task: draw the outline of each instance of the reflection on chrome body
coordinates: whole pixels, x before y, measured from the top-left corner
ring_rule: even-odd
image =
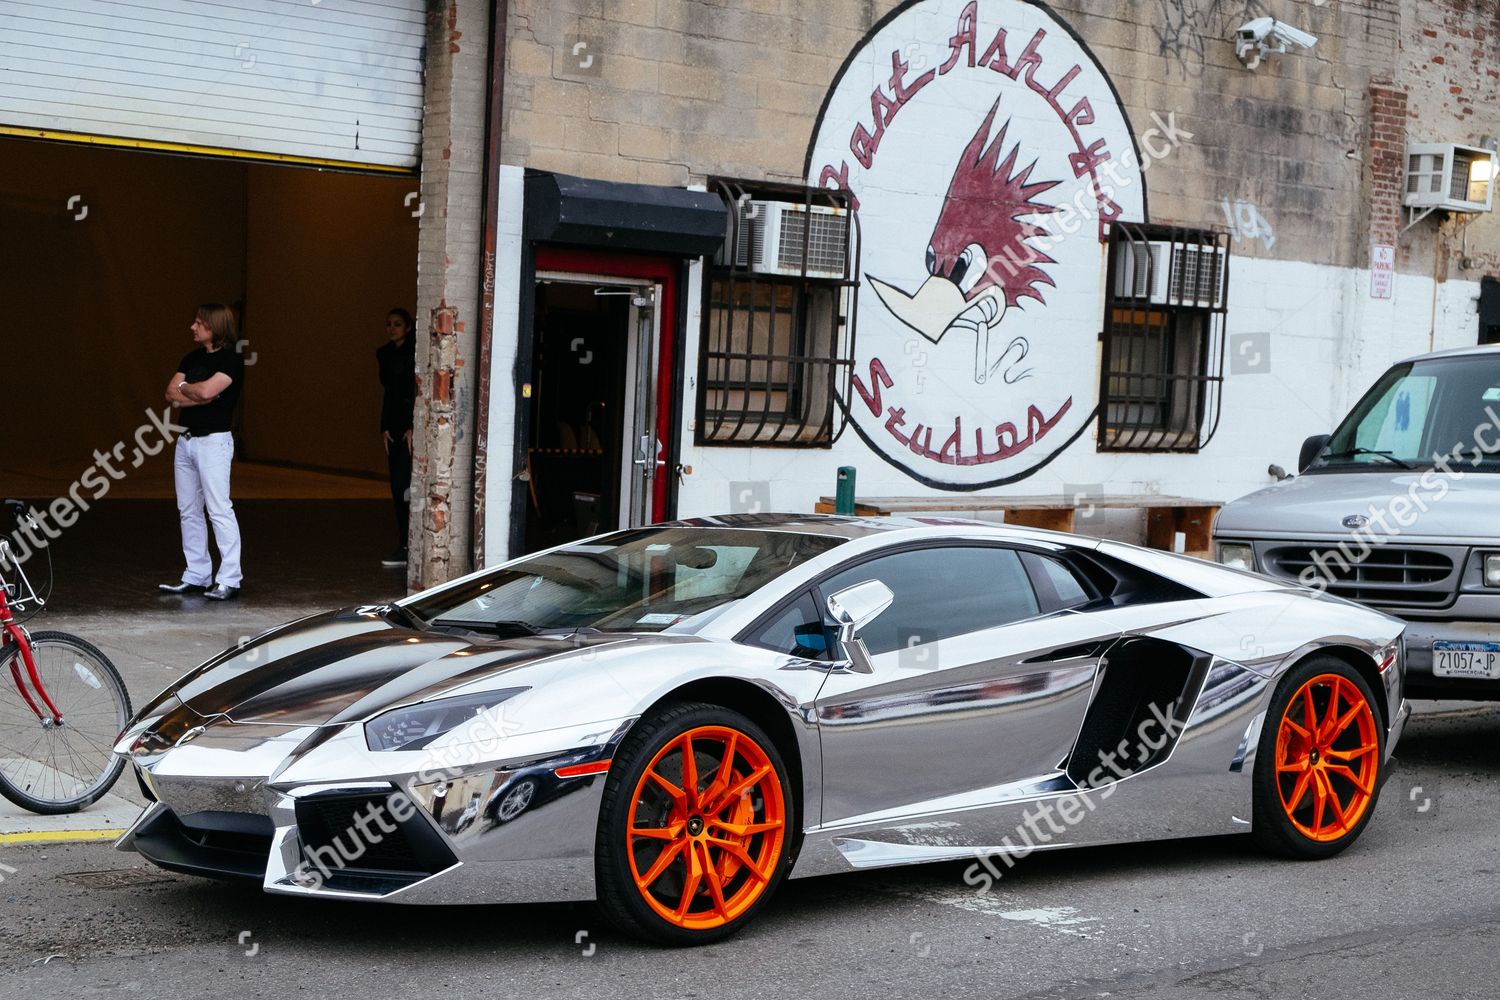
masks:
[[[1277,680],[1305,656],[1327,648],[1372,667],[1398,652],[1402,624],[1376,612],[1207,564],[1099,540],[933,519],[878,521],[761,517],[706,520],[697,524],[838,535],[847,540],[739,601],[659,633],[542,635],[502,640],[409,628],[384,605],[329,613],[279,628],[210,660],[145,708],[115,749],[129,756],[154,800],[117,844],[177,870],[255,877],[272,893],[415,903],[583,900],[594,896],[594,847],[607,773],[602,770],[637,720],[677,693],[707,682],[730,706],[763,704],[784,715],[791,741],[782,751],[800,776],[802,841],[792,877],[1014,850],[1027,810],[1074,801],[1084,815],[1046,848],[1245,831],[1258,739]],[[847,669],[847,661],[805,659],[745,642],[746,630],[794,596],[847,564],[895,546],[1009,544],[1037,553],[1082,552],[1133,566],[1193,593],[1068,610],[870,657],[870,673]],[[1124,776],[1087,788],[1110,682],[1151,668],[1165,654],[1184,677],[1174,738]],[[378,803],[408,795],[413,813],[399,832],[427,862],[379,875],[309,881],[303,871],[318,817],[350,803]],[[364,722],[403,706],[503,689],[520,691],[476,717],[482,729],[457,728],[420,749],[371,750]],[[1398,655],[1379,678],[1388,757],[1410,713],[1402,695],[1403,665]]]

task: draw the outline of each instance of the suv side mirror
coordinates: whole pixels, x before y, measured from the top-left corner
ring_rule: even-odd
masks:
[[[1331,436],[1327,434],[1309,436],[1303,443],[1299,457],[1298,466],[1299,473],[1304,472],[1319,456],[1329,443]]]
[[[827,598],[828,610],[838,626],[839,640],[850,660],[850,668],[859,673],[873,673],[873,666],[866,648],[858,636],[858,631],[872,622],[888,609],[894,599],[894,594],[885,584],[877,580],[869,580],[845,589]]]

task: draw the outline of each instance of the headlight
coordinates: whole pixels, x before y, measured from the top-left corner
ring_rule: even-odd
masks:
[[[1217,561],[1227,567],[1253,572],[1255,568],[1255,561],[1253,547],[1247,544],[1233,543],[1221,543],[1218,547]]]
[[[1500,588],[1500,554],[1489,554],[1484,557],[1483,570],[1483,578],[1485,586]]]
[[[528,689],[511,688],[420,703],[385,712],[365,724],[366,745],[373,751],[418,750],[478,715]]]

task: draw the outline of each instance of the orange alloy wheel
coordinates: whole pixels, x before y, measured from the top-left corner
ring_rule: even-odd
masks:
[[[627,853],[635,886],[654,912],[673,925],[692,931],[724,927],[746,912],[763,893],[777,867],[785,842],[786,801],[777,770],[764,750],[752,738],[732,728],[714,725],[691,728],[675,737],[652,759],[634,790],[627,826],[629,841]]]
[[[1323,843],[1337,841],[1354,830],[1373,799],[1377,777],[1379,740],[1371,706],[1355,683],[1338,674],[1327,673],[1310,678],[1290,699],[1280,722],[1275,755],[1277,785],[1283,810],[1294,827],[1307,838]]]

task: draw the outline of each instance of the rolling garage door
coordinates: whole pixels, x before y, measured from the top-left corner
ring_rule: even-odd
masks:
[[[418,164],[423,96],[422,65],[425,19],[423,0],[7,0],[0,4],[0,134],[6,134],[388,171],[412,171]]]

